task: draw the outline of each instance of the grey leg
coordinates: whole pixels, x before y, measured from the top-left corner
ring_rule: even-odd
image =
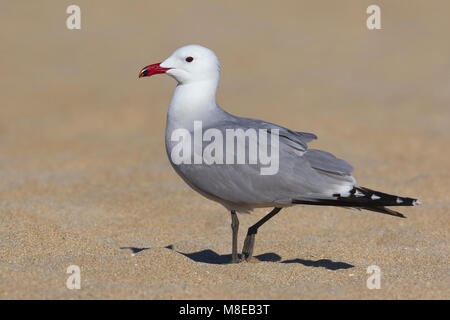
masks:
[[[269,220],[271,218],[277,214],[281,209],[282,208],[274,208],[270,213],[265,216],[255,224],[248,229],[247,235],[245,239],[243,248],[242,252],[242,256],[247,262],[252,257],[255,239],[255,236],[259,227]]]
[[[238,237],[239,221],[236,213],[233,209],[231,212],[232,224],[231,222],[232,234],[232,263],[238,263],[239,261],[238,255],[237,252],[237,243]]]

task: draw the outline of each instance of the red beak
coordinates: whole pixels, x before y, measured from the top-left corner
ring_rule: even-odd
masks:
[[[171,69],[172,68],[164,68],[160,66],[160,63],[156,63],[145,67],[139,72],[139,78],[144,77],[149,77],[156,74],[161,74]]]

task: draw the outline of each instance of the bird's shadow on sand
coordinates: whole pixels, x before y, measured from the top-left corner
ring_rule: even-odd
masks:
[[[322,259],[314,261],[315,260],[307,260],[296,258],[298,259],[287,260],[280,262],[283,263],[297,263],[305,265],[303,266],[319,267],[323,267],[329,270],[336,270],[353,268],[355,266],[344,262],[335,262],[331,260],[327,259]]]
[[[286,264],[296,263],[311,267],[322,267],[331,270],[349,269],[355,266],[344,262],[336,262],[328,259],[312,260],[307,260],[298,258],[294,259],[281,261],[281,256],[275,253],[266,253],[255,256],[256,260],[267,262],[278,262]],[[231,254],[220,255],[212,250],[208,249],[190,253],[186,253],[174,250],[173,246],[171,244],[165,248],[176,251],[178,253],[183,255],[196,262],[221,265],[230,263],[231,259]],[[121,247],[120,249],[126,249],[131,250],[133,254],[152,248]]]

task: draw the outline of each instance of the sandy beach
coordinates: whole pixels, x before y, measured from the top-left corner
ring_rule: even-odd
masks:
[[[0,71],[0,299],[450,299],[450,55],[448,1],[375,1],[381,8],[382,30],[366,29],[366,8],[374,1],[253,1],[185,1],[175,4],[162,1],[77,1],[82,13],[81,31],[66,29],[67,9],[71,1],[44,1],[34,2],[4,2],[0,11],[1,58]],[[178,47],[194,42],[213,49],[223,65],[217,99],[220,106],[232,114],[267,120],[298,131],[314,132],[319,138],[308,146],[329,151],[352,164],[359,185],[394,194],[421,199],[422,206],[399,208],[407,220],[372,212],[323,207],[296,206],[282,211],[258,231],[253,261],[231,265],[231,216],[224,208],[191,190],[171,168],[164,146],[164,130],[168,105],[176,82],[167,76],[138,79],[138,72],[143,66],[162,61]],[[239,249],[242,245],[247,229],[269,211],[257,209],[251,215],[240,214]],[[67,268],[74,264],[81,268],[81,290],[66,288]],[[367,289],[368,266],[377,265],[381,271],[381,289]]]

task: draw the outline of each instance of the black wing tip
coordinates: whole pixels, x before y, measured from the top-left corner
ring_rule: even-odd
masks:
[[[416,206],[421,204],[420,200],[413,198],[405,197],[389,194],[377,191],[364,187],[355,187],[349,192],[353,195],[358,191],[364,194],[364,198],[365,197],[369,198],[374,201],[371,201],[374,205],[377,204],[380,206]]]
[[[337,193],[332,195],[335,198],[323,199],[305,200],[293,199],[292,204],[318,205],[321,206],[331,206],[352,208],[363,209],[390,215],[402,218],[407,218],[402,213],[386,208],[393,206],[414,206],[422,204],[419,200],[411,198],[398,196],[377,191],[362,187],[354,187],[349,193],[349,195],[343,196]]]
[[[408,217],[398,212],[395,212],[398,214],[390,214],[390,215],[404,219],[405,219]],[[388,212],[387,214],[389,214]]]
[[[351,203],[345,202],[341,202],[338,200],[321,200],[313,201],[293,199],[292,204],[314,205],[319,206],[329,206],[360,209],[365,209],[365,210],[377,212],[393,216],[401,218],[408,218],[401,213],[387,208],[383,206],[379,206],[361,205],[360,203],[352,205]]]
[[[367,210],[381,213],[397,217],[402,218],[407,218],[406,216],[401,213],[397,211],[395,211],[385,207],[364,207],[361,209],[365,209]]]

